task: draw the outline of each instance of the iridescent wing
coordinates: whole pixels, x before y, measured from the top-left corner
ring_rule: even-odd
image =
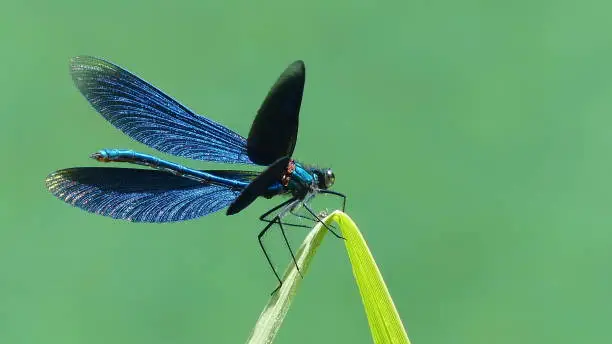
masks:
[[[101,59],[85,56],[78,56],[71,60],[70,68],[73,80],[80,91],[97,111],[113,125],[133,139],[165,153],[188,158],[218,162],[252,164],[246,152],[246,140],[238,134],[222,125],[202,116],[196,114],[161,91],[143,80],[120,67]]]
[[[270,165],[282,157],[287,156],[292,156],[297,139],[299,116],[305,81],[305,66],[303,61],[296,61],[287,67],[273,86],[262,104],[252,124],[247,141],[247,150],[250,160],[259,165]]]
[[[167,222],[187,220],[203,216],[227,207],[237,196],[240,192],[221,185],[204,184],[200,182],[157,170],[122,168],[90,167],[64,169],[53,172],[46,179],[45,183],[50,192],[63,201],[86,211],[118,219],[123,219],[136,222]],[[254,172],[242,171],[206,171],[222,176],[248,182],[256,176]]]

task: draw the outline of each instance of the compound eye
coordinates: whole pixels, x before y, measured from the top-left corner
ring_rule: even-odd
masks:
[[[334,184],[335,180],[335,176],[331,169],[330,169],[326,171],[326,176],[325,174],[326,183],[325,183],[327,187],[331,187]]]

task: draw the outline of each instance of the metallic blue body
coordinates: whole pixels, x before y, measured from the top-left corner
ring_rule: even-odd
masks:
[[[227,186],[233,189],[241,190],[247,186],[249,182],[239,181],[234,179],[226,178],[203,171],[189,168],[182,165],[164,160],[148,154],[136,152],[131,150],[113,149],[104,149],[93,155],[97,160],[105,162],[127,162],[150,167],[184,177],[196,180],[205,183]]]
[[[91,156],[101,162],[126,162],[145,166],[171,173],[175,175],[195,180],[204,183],[225,186],[235,190],[243,190],[250,182],[223,177],[206,171],[192,169],[179,164],[164,160],[148,154],[136,152],[132,150],[116,149],[103,149]],[[317,183],[317,176],[308,169],[304,168],[301,164],[295,162],[295,169],[291,174],[288,185],[284,186],[279,183],[272,184],[268,189],[267,197],[283,193],[290,193],[295,196],[304,194],[310,191],[311,187]]]

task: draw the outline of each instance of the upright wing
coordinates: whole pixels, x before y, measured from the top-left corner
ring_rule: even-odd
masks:
[[[292,155],[295,147],[298,130],[298,121],[305,81],[305,66],[303,61],[295,61],[284,71],[269,92],[258,112],[251,127],[247,141],[247,150],[250,160],[259,165],[269,165],[282,157]]]
[[[271,165],[254,179],[240,194],[229,206],[226,213],[228,215],[232,215],[238,213],[249,205],[258,197],[265,194],[269,187],[276,182],[280,181],[281,177],[285,171],[291,158],[289,157],[284,157],[279,159]]]
[[[92,167],[66,169],[53,172],[46,179],[45,183],[50,192],[63,201],[92,213],[137,222],[168,222],[186,220],[200,217],[227,207],[237,196],[240,191],[217,185],[206,184],[162,171],[141,169]],[[249,180],[251,176],[238,170],[237,179]],[[229,177],[233,175],[230,171],[223,171],[223,175]]]
[[[93,57],[79,56],[72,59],[70,66],[72,77],[77,87],[90,103],[106,120],[132,138],[160,151],[178,156],[201,160],[228,163],[252,163],[246,153],[246,139],[229,129],[207,118],[196,114],[153,86],[127,71],[109,62]]]

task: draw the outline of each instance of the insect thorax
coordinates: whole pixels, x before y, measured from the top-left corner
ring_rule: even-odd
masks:
[[[317,182],[316,176],[312,172],[293,160],[291,160],[286,170],[281,179],[281,184],[287,188],[287,190],[297,197],[301,198],[305,197],[308,192],[312,191],[316,188]]]

